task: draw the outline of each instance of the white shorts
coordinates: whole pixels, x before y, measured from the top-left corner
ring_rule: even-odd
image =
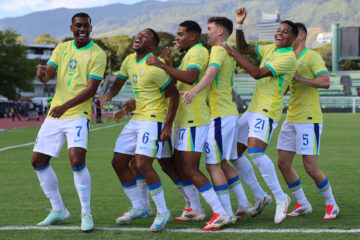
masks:
[[[320,145],[320,138],[322,131],[322,124],[316,123],[305,124],[295,123],[289,123],[284,121],[281,128],[279,136],[278,135],[277,149],[282,150],[293,152],[303,155],[319,155]]]
[[[164,142],[160,141],[159,138],[162,130],[165,124],[158,122],[150,121],[130,120],[124,127],[121,133],[118,137],[115,144],[114,152],[132,155],[138,154],[147,156],[153,158],[161,158],[162,148]]]
[[[161,159],[170,158],[172,158],[174,150],[174,140],[175,136],[174,129],[172,129],[171,139],[167,141],[162,141],[162,146]]]
[[[239,128],[238,139],[237,141],[247,146],[248,144],[248,138],[251,137],[256,138],[262,141],[267,144],[269,144],[271,138],[273,133],[277,126],[277,122],[270,118],[260,113],[252,112],[246,112],[239,118]]]
[[[238,116],[225,116],[223,117],[213,118],[211,119],[208,133],[205,145],[206,160],[206,164],[215,164],[219,163],[223,160],[228,160],[237,159],[237,146],[238,122]]]
[[[178,127],[176,132],[175,143],[175,147],[178,151],[195,152],[203,152],[209,129],[209,125],[204,125],[206,126],[183,127]]]
[[[37,137],[35,145],[34,144],[33,152],[37,152],[45,154],[54,157],[58,157],[60,151],[66,139],[68,144],[67,148],[78,147],[82,148],[87,149],[88,138],[89,134],[89,130],[90,124],[88,119],[83,117],[78,117],[71,119],[58,119],[46,118],[39,131]]]

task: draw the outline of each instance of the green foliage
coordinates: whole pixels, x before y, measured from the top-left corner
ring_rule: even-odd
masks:
[[[51,35],[47,33],[43,33],[45,34],[42,34],[35,39],[33,43],[42,44],[56,44],[57,42],[55,38],[50,36]]]
[[[322,57],[328,70],[332,69],[332,46],[331,44],[327,44],[318,48],[312,49],[315,51],[319,53]]]
[[[0,31],[0,94],[5,96],[12,100],[17,98],[16,92],[16,88],[19,88],[25,91],[31,90],[32,86],[32,80],[34,79],[36,71],[35,63],[30,61],[26,58],[27,52],[27,48],[17,42],[18,35],[14,32],[10,30],[6,30],[4,31]]]

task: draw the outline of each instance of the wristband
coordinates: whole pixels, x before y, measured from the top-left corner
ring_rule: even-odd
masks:
[[[236,24],[236,29],[239,30],[243,31],[243,24]]]

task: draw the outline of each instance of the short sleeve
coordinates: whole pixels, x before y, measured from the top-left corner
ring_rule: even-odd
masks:
[[[255,45],[255,50],[257,57],[261,60],[262,60],[266,53],[270,48],[274,47],[274,44],[268,44],[264,45]]]
[[[120,71],[116,73],[117,77],[118,77],[124,80],[127,80],[128,78],[128,73],[127,71],[129,59],[130,55],[126,57],[123,61],[121,65]]]
[[[221,67],[226,56],[227,55],[228,55],[226,51],[223,47],[217,46],[213,46],[211,50],[210,58],[208,66],[215,66],[220,72]]]
[[[274,77],[280,75],[289,73],[294,72],[294,69],[296,69],[296,65],[297,65],[295,56],[294,56],[290,54],[282,54],[278,56],[277,57],[273,62],[267,63],[264,66],[270,69]]]
[[[48,61],[47,64],[52,66],[53,67],[57,70],[59,61],[59,55],[61,50],[60,50],[61,48],[63,43],[59,43],[54,50],[51,57]]]
[[[318,53],[314,52],[312,57],[311,58],[311,65],[310,67],[316,79],[319,75],[320,75],[324,73],[329,73],[325,65],[325,63],[321,56]]]
[[[193,51],[189,57],[189,59],[188,63],[186,67],[186,70],[190,68],[194,68],[200,71],[198,72],[200,72],[204,69],[206,68],[208,62],[208,58],[204,52],[199,49],[200,50],[194,51]]]
[[[97,55],[92,65],[89,73],[88,78],[95,79],[101,81],[103,80],[103,78],[106,66],[106,55],[102,50],[101,53]]]
[[[161,68],[155,67],[151,67],[152,75],[152,80],[159,88],[163,90],[164,89],[169,85],[172,79],[169,74],[168,74],[163,70]]]

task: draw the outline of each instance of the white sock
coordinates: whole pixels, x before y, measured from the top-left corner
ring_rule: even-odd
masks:
[[[223,207],[217,195],[209,182],[208,183],[198,189],[203,197],[212,209],[214,213],[218,213],[221,215],[226,215],[228,214],[224,208]]]
[[[229,188],[227,184],[223,185],[217,186],[214,186],[214,189],[222,205],[226,211],[227,211],[228,215],[232,216],[234,215],[233,212],[231,204],[229,192]]]
[[[242,155],[240,155],[237,160],[233,160],[232,162],[235,167],[237,170],[240,176],[245,183],[251,190],[252,191],[255,198],[256,199],[260,199],[264,197],[265,193],[259,183],[255,175],[254,170],[252,165],[246,156]]]
[[[172,180],[175,185],[183,196],[185,201],[185,207],[183,208],[187,209],[191,208],[191,204],[189,199],[184,190],[184,186],[183,186],[181,181],[180,178],[176,180]],[[191,182],[190,180],[190,184],[192,184]]]
[[[292,193],[296,199],[298,203],[300,203],[302,205],[308,205],[309,203],[302,188],[300,179],[297,180],[297,181],[291,184],[288,184],[288,187],[289,189]]]
[[[192,183],[191,185],[185,186],[184,185],[183,190],[185,194],[189,200],[190,204],[190,206],[194,211],[199,212],[203,212],[203,210],[200,201],[197,189]]]
[[[317,185],[318,188],[322,195],[325,199],[326,203],[326,205],[337,205],[333,195],[332,190],[330,183],[329,184],[327,177],[323,183]]]
[[[258,168],[261,173],[264,180],[268,186],[271,190],[277,202],[278,201],[283,201],[287,196],[283,191],[279,183],[275,169],[274,165],[270,158],[265,154],[263,154],[263,155],[252,158],[252,159],[254,163]]]
[[[90,204],[91,182],[91,178],[88,169],[85,167],[84,169],[80,171],[74,172],[74,180],[75,186],[77,190],[81,205],[82,209],[81,212],[91,214]]]
[[[249,202],[247,198],[244,190],[239,178],[239,176],[237,176],[231,179],[228,179],[228,182],[229,188],[236,198],[237,199],[239,208],[244,209],[249,205]]]
[[[53,210],[60,211],[64,211],[65,207],[60,194],[58,186],[58,181],[56,175],[54,171],[50,165],[47,165],[47,167],[40,169],[34,169],[37,171],[35,171],[39,180],[41,188],[43,189],[43,191],[47,197],[50,201]]]
[[[126,183],[122,183],[122,186],[125,193],[131,202],[132,204],[132,208],[139,209],[143,209],[144,207],[144,205],[139,193],[137,186],[136,181],[132,181],[134,182]]]
[[[145,208],[150,209],[149,194],[148,186],[145,181],[142,175],[137,175],[136,178],[136,183],[139,194]]]
[[[149,188],[150,194],[157,208],[157,211],[158,213],[163,212],[167,212],[169,211],[166,205],[163,189],[161,183],[161,182],[151,185],[149,185]]]

